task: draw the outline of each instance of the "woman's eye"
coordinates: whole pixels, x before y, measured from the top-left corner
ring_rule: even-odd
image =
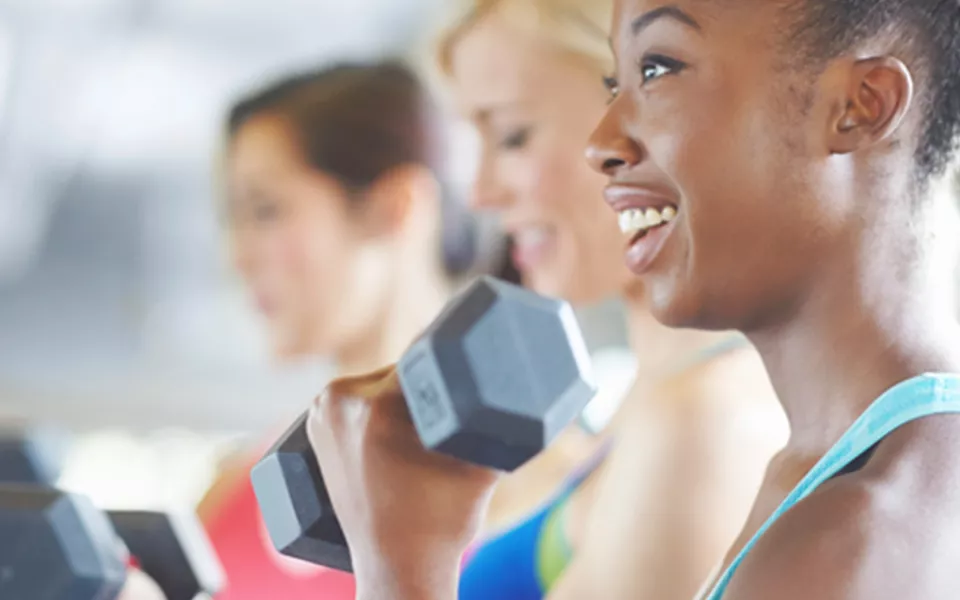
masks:
[[[261,202],[257,202],[252,207],[251,213],[255,220],[262,222],[268,222],[274,220],[279,214],[279,208],[275,203]]]
[[[665,75],[677,73],[683,69],[685,65],[675,60],[661,56],[649,55],[640,60],[640,71],[642,83],[647,83]]]
[[[524,127],[514,131],[501,140],[500,145],[503,149],[514,150],[522,148],[528,143],[532,129],[528,127]]]
[[[615,100],[619,94],[619,83],[616,77],[612,76],[604,76],[603,79],[603,84],[610,96],[609,101]]]
[[[281,215],[281,206],[279,202],[274,199],[265,196],[261,194],[251,194],[238,203],[236,210],[246,219],[252,222],[268,223],[275,220]]]
[[[647,82],[670,72],[668,68],[659,64],[648,63],[642,66],[641,72],[643,81]]]

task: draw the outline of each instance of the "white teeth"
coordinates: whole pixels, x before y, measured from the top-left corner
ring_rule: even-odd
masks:
[[[632,236],[641,231],[670,222],[676,218],[677,210],[674,206],[667,206],[660,210],[651,207],[644,209],[628,209],[620,212],[618,216],[618,220],[621,231],[625,234]]]
[[[646,223],[648,227],[656,226],[662,224],[663,220],[660,213],[657,209],[653,208],[647,208],[644,214]]]

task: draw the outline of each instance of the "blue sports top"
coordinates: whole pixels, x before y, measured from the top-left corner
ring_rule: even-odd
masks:
[[[765,532],[789,509],[807,497],[826,481],[839,474],[851,471],[848,467],[870,453],[877,444],[901,426],[924,417],[948,413],[960,413],[960,374],[925,374],[900,383],[887,391],[877,399],[873,403],[799,483],[741,551],[722,575],[706,600],[721,600],[733,576],[742,562]]]
[[[542,600],[560,577],[572,558],[573,551],[565,534],[565,510],[574,491],[602,464],[613,444],[608,439],[593,457],[564,482],[559,491],[538,510],[515,526],[494,537],[483,541],[468,558],[460,578],[458,600]]]

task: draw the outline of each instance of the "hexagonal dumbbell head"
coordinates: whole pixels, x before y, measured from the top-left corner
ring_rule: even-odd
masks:
[[[0,427],[0,483],[21,483],[25,484],[54,485],[61,472],[66,448],[68,444],[66,434],[52,427],[5,427]]]
[[[95,508],[87,498],[44,487],[3,484],[0,488],[0,598],[43,600],[115,600],[126,580],[126,567],[116,534],[104,514]]]
[[[406,401],[419,435],[425,447],[494,469],[513,470],[537,454],[581,412],[596,391],[586,346],[570,306],[561,301],[548,299],[513,285],[482,277],[456,298],[402,358],[397,368]],[[283,554],[341,570],[350,570],[351,561],[345,538],[336,518],[305,430],[305,414],[290,428],[255,467],[250,475],[264,521],[275,546]]]
[[[281,554],[344,571],[351,571],[351,561],[346,540],[335,514],[316,459],[308,439],[305,424],[308,414],[303,414],[267,452],[251,471],[251,480],[266,528],[274,545]]]
[[[481,277],[462,293],[405,354],[398,365],[399,377],[414,424],[425,447],[474,463],[504,471],[513,471],[541,452],[561,430],[577,417],[596,392],[588,351],[571,307],[563,301],[548,298],[489,277]]]
[[[163,592],[167,600],[194,600],[200,597],[213,597],[221,590],[224,580],[223,571],[209,538],[195,515],[187,513],[140,511],[109,511],[108,516],[117,533],[137,560],[142,570],[156,582]]]

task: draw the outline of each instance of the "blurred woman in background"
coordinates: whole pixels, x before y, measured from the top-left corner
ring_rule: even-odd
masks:
[[[226,211],[235,261],[268,325],[274,354],[279,359],[318,356],[334,358],[339,374],[359,373],[396,361],[416,335],[435,317],[449,296],[451,277],[470,265],[471,233],[469,222],[448,203],[447,125],[418,78],[402,64],[390,62],[366,65],[344,65],[282,81],[236,104],[227,120],[228,146],[225,168],[227,191]],[[223,562],[229,584],[220,600],[353,598],[352,578],[285,558],[275,552],[263,528],[249,481],[249,470],[265,448],[260,448],[227,470],[202,503],[199,510]]]
[[[559,453],[561,465],[569,454],[562,439],[531,464],[500,481],[491,509],[507,515],[521,507],[531,512],[519,521],[493,523],[500,528],[475,547],[460,581],[460,600],[512,600],[606,598],[664,599],[691,598],[721,560],[747,518],[769,460],[787,439],[786,424],[759,357],[740,334],[669,330],[654,321],[643,289],[622,263],[624,242],[641,229],[675,217],[668,211],[636,211],[618,221],[601,196],[605,181],[584,163],[582,148],[605,109],[608,95],[601,79],[614,69],[606,33],[611,17],[611,0],[483,0],[441,41],[440,65],[451,81],[460,110],[476,125],[483,139],[483,158],[475,193],[475,207],[498,211],[513,242],[513,258],[527,287],[584,305],[618,294],[626,300],[630,341],[639,363],[635,384],[603,435],[606,443],[559,487],[552,486],[551,457]]]

